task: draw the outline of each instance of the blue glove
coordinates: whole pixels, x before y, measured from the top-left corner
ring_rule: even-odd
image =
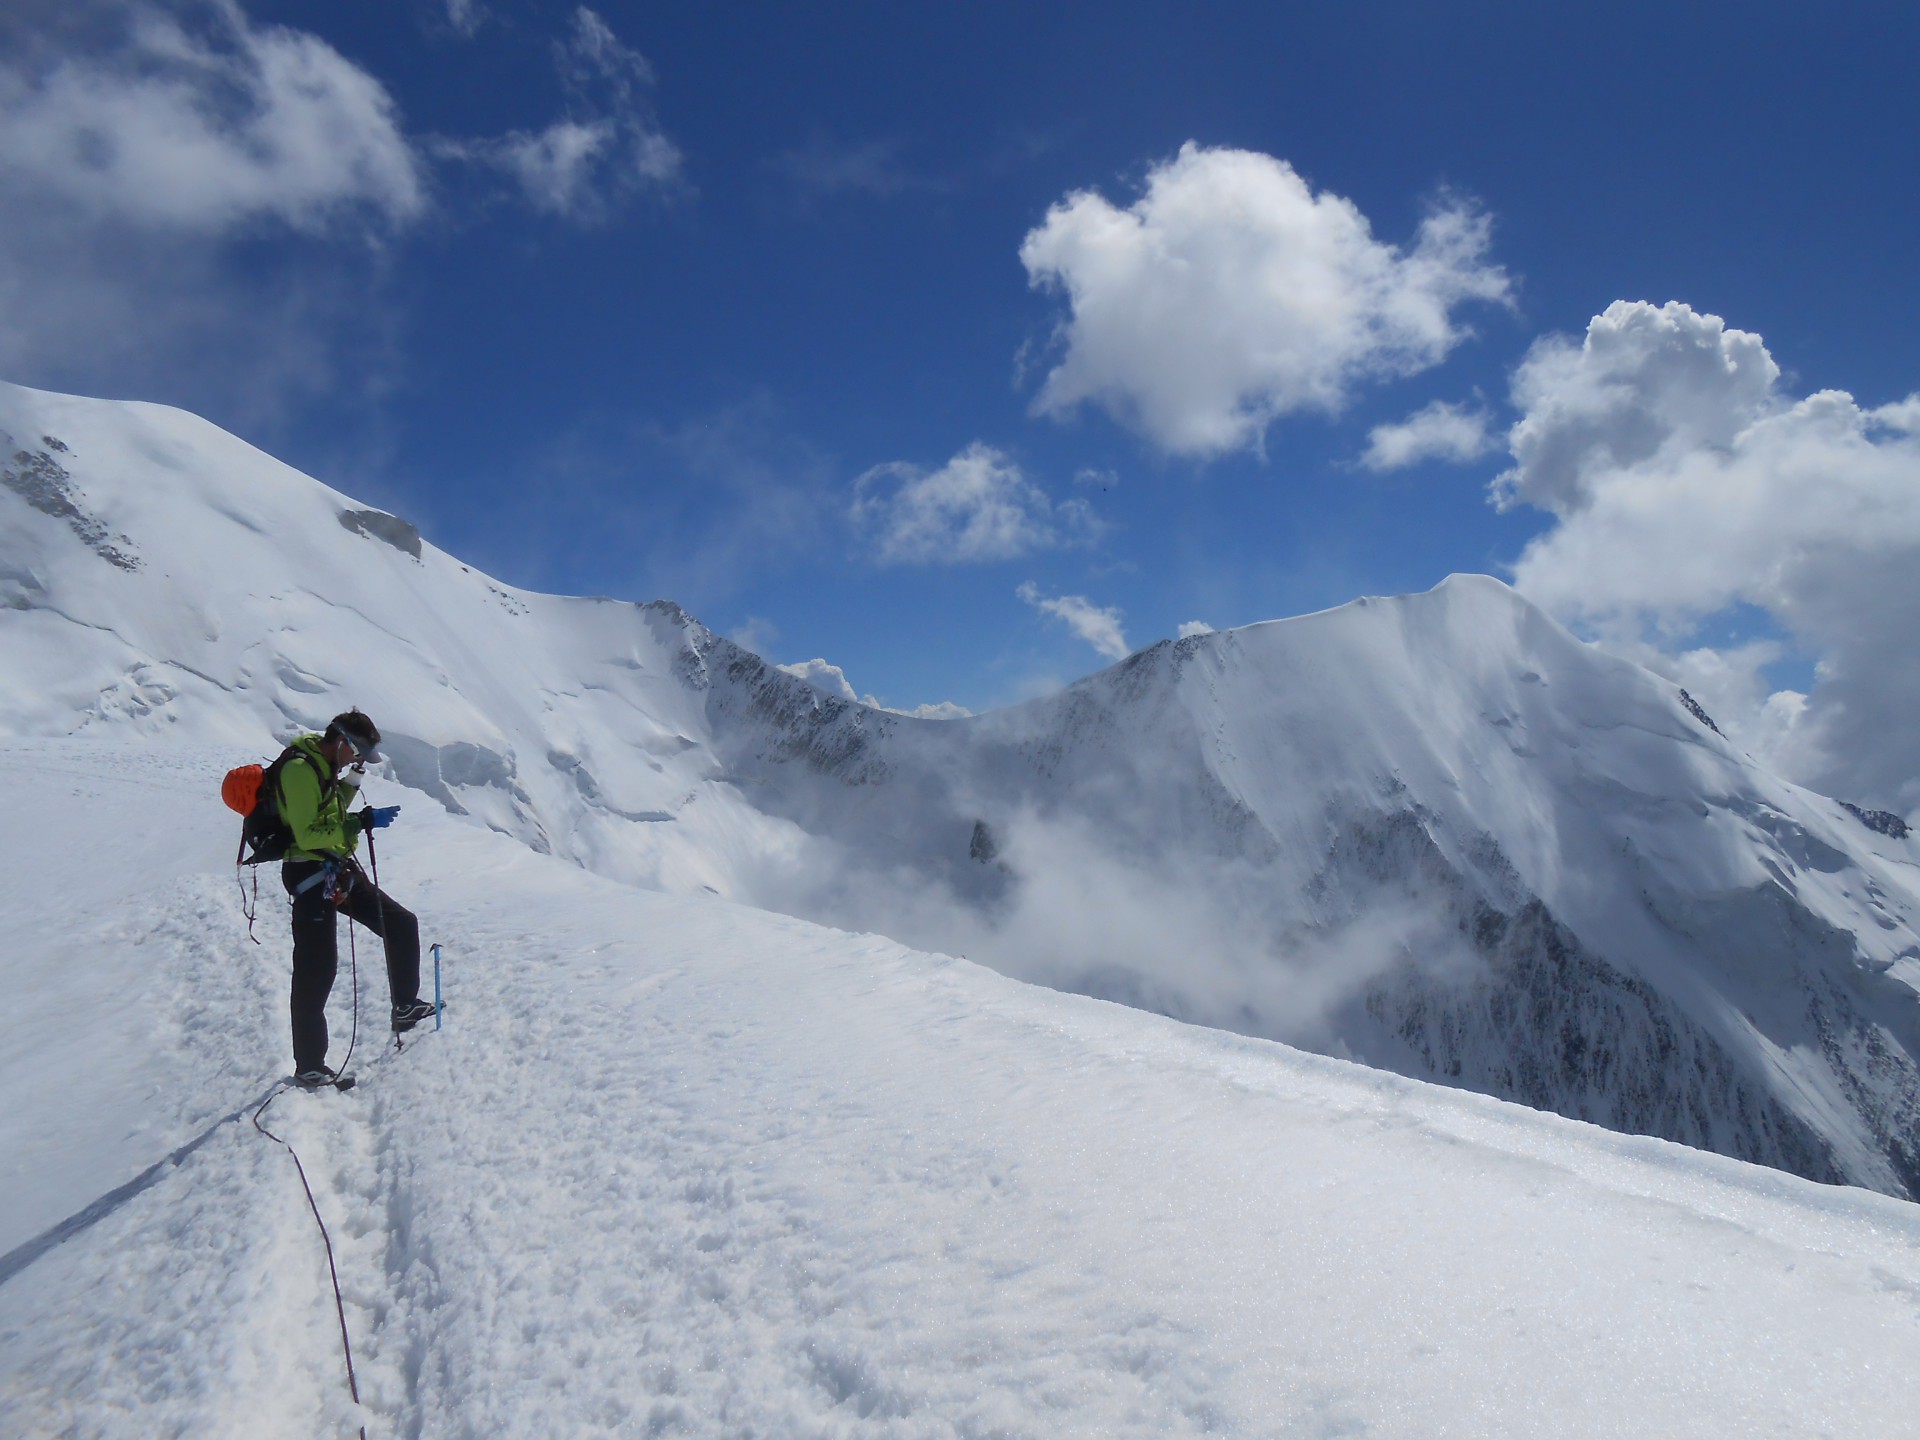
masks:
[[[382,807],[370,807],[361,812],[361,827],[363,831],[383,828],[393,823],[401,808],[398,804]]]

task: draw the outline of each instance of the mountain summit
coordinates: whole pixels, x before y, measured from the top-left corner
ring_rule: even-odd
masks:
[[[379,716],[395,778],[472,821],[616,879],[683,894],[714,893],[979,959],[1011,974],[1831,1180],[1920,1199],[1920,842],[1761,770],[1670,682],[1582,643],[1498,580],[1458,575],[1426,593],[1160,644],[1044,700],[966,720],[914,720],[829,696],[711,632],[673,605],[535,595],[495,581],[433,547],[407,521],[363,506],[181,411],[0,387],[0,734],[115,734],[232,745],[241,760],[353,703]]]

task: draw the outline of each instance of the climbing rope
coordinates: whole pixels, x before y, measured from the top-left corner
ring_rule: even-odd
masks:
[[[349,1332],[331,1239],[299,1155],[289,1142],[266,1127],[260,1119],[272,1102],[287,1087],[283,1084],[270,1092],[253,1114],[252,1121],[258,1131],[284,1148],[293,1159],[325,1247],[334,1296],[351,1396],[356,1406],[360,1403]],[[353,919],[347,918],[346,925],[349,941],[352,1011],[349,1046],[337,1074],[347,1074],[357,1042],[359,999],[357,948]],[[372,869],[371,881],[379,907],[383,937],[386,927],[385,897],[379,886],[377,854],[371,831],[365,833]],[[350,865],[346,876],[350,886],[358,867]],[[358,1431],[362,1440],[366,1440],[366,1430],[363,1424]],[[400,1042],[396,1034],[396,1050]]]
[[[253,1114],[252,1123],[258,1131],[284,1148],[293,1159],[312,1212],[323,1239],[334,1295],[350,1392],[356,1407],[360,1402],[349,1334],[331,1238],[319,1211],[314,1193],[298,1153],[288,1141],[262,1124],[261,1116],[286,1087],[284,1083],[270,1092]],[[357,947],[354,940],[353,924],[350,919],[347,924],[349,939],[352,1000],[352,1017],[349,1048],[338,1073],[346,1074],[357,1040],[359,987],[357,965]],[[360,1440],[366,1440],[366,1431],[364,1425],[359,1427]]]
[[[342,1294],[330,1235],[320,1214],[314,1194],[300,1158],[292,1145],[261,1123],[261,1115],[277,1096],[285,1089],[283,1085],[271,1093],[253,1114],[252,1121],[258,1131],[286,1149],[294,1161],[313,1215],[320,1230],[325,1247],[334,1296],[351,1396],[357,1407],[360,1402]],[[366,1440],[365,1425],[359,1427],[360,1440]]]

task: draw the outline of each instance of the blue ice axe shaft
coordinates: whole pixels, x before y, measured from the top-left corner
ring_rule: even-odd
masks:
[[[435,1030],[440,1030],[442,1022],[441,947],[440,943],[434,943],[431,947],[434,969],[435,1003]]]

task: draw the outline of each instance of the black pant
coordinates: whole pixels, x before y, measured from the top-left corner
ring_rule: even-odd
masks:
[[[347,861],[339,878],[346,889],[337,901],[328,898],[324,880],[295,895],[297,887],[323,870],[321,861],[287,861],[282,868],[282,883],[292,896],[292,947],[291,1022],[295,1073],[320,1068],[329,1048],[325,1008],[337,971],[336,912],[341,913],[383,938],[391,1001],[395,1008],[417,1000],[419,988],[419,928],[416,916],[375,887],[358,865]]]

